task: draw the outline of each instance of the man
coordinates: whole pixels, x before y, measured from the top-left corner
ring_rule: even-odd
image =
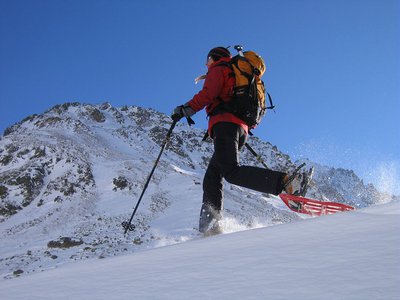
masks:
[[[228,49],[223,47],[217,47],[210,50],[207,57],[206,65],[208,70],[202,90],[184,105],[176,107],[171,117],[176,121],[184,117],[189,117],[204,108],[209,116],[208,132],[214,143],[214,152],[203,180],[203,201],[201,209],[199,224],[199,231],[207,235],[220,232],[219,223],[223,206],[223,178],[230,183],[265,193],[277,195],[284,191],[291,194],[301,194],[306,173],[298,173],[294,178],[285,173],[251,166],[240,166],[239,161],[239,151],[246,141],[249,128],[247,124],[232,113],[216,108],[222,101],[226,102],[232,98],[235,79],[232,75],[232,70],[224,63],[230,61],[231,55]]]

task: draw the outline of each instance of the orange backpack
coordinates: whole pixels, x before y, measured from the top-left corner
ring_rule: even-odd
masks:
[[[226,65],[232,69],[235,80],[234,94],[231,100],[220,104],[223,110],[229,111],[244,121],[252,129],[260,123],[267,109],[273,109],[274,107],[271,96],[267,93],[269,99],[270,105],[268,108],[266,104],[266,93],[264,83],[261,79],[266,70],[266,66],[264,61],[260,55],[253,51],[242,52],[243,47],[238,45],[234,47],[239,53],[233,57],[229,63],[223,62],[219,65]]]

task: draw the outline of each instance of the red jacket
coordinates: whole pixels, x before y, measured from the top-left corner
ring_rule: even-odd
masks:
[[[229,101],[233,94],[233,90],[235,82],[235,78],[231,76],[232,70],[226,66],[218,66],[219,62],[225,61],[229,62],[231,58],[222,58],[212,64],[209,68],[202,90],[193,97],[187,104],[196,112],[201,111],[205,106],[208,116],[212,111],[221,101]],[[231,122],[240,125],[248,134],[248,127],[246,123],[237,117],[230,113],[222,113],[210,116],[209,120],[208,129],[210,136],[213,125],[219,122]]]

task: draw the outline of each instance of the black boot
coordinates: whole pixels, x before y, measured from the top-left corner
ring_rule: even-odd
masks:
[[[203,203],[200,214],[199,225],[199,231],[205,235],[206,236],[207,236],[218,234],[223,232],[222,231],[220,227],[219,222],[221,219],[220,211],[215,209],[210,205],[206,204]]]

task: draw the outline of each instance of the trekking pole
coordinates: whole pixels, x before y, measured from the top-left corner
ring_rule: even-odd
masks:
[[[266,164],[260,155],[256,153],[252,147],[246,142],[245,145],[248,150],[256,157],[257,161],[261,163],[264,167],[268,169],[268,165]]]
[[[128,230],[132,232],[135,228],[135,227],[132,223],[133,218],[138,208],[144,194],[147,188],[149,183],[158,163],[167,143],[170,139],[173,130],[177,122],[177,121],[174,120],[170,128],[162,145],[161,150],[150,173],[147,180],[145,184],[142,192],[137,203],[131,216],[128,222],[122,222],[121,226],[125,229],[124,234],[126,234]]]
[[[243,50],[243,46],[239,45],[235,45],[234,47],[235,51],[236,49],[237,51],[241,57],[244,57]]]
[[[246,142],[245,145],[248,150],[256,157],[257,161],[261,163],[264,167],[268,169],[268,167],[266,163],[264,161],[261,156],[257,154],[251,146]],[[307,164],[303,163],[302,164],[295,168],[294,172],[293,173],[288,179],[285,185],[285,187],[291,183],[297,175],[301,168],[302,168]],[[311,176],[311,178],[314,171],[314,167],[312,167],[309,171],[309,176]],[[308,187],[307,186],[303,193],[303,198],[306,192]]]

